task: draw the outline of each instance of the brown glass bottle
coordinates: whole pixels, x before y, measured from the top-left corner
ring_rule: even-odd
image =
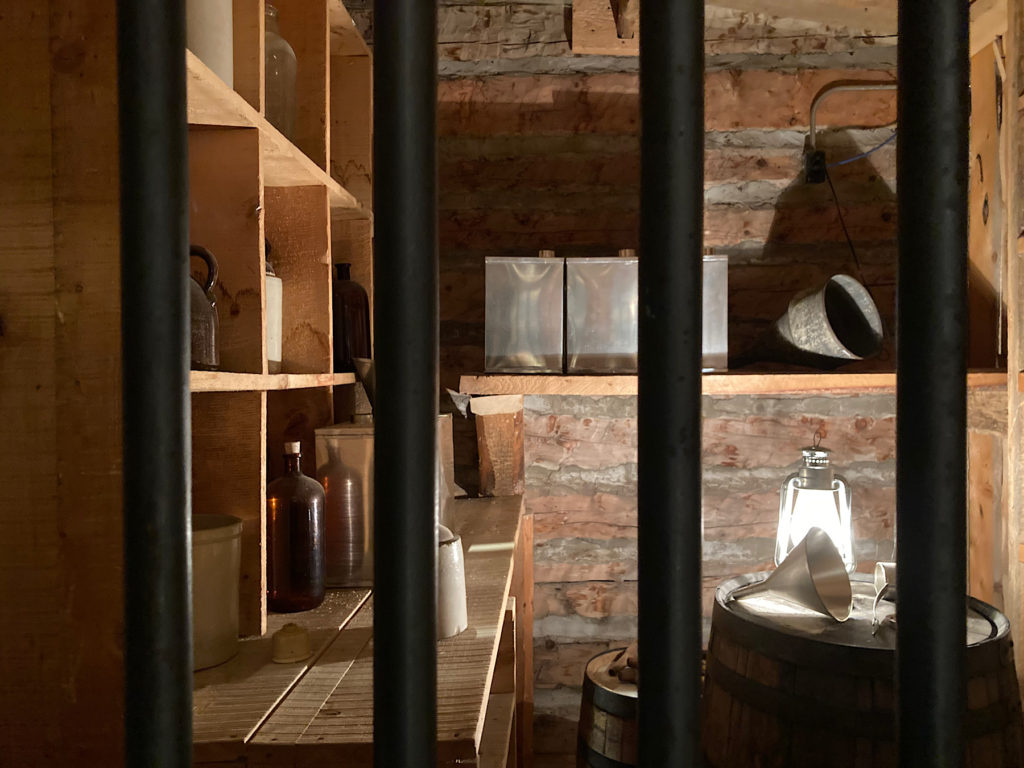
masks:
[[[333,308],[334,372],[355,372],[354,358],[367,358],[371,357],[370,344],[370,328],[369,309],[367,293],[362,286],[351,280],[350,271],[351,264],[345,263],[335,264],[336,274],[332,290]]]
[[[307,610],[317,607],[323,601],[325,592],[324,527],[325,497],[323,487],[316,481],[301,473],[301,444],[297,442],[285,443],[285,474],[267,486],[268,542],[268,605],[272,611],[287,612]]]

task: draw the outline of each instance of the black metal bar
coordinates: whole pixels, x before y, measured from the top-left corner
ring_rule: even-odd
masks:
[[[117,3],[120,146],[124,449],[125,712],[126,766],[191,766],[192,674],[190,564],[190,490],[188,281],[188,156],[185,73],[185,9],[183,0],[121,0]]]
[[[957,0],[899,0],[898,182],[899,198],[898,374],[897,395],[897,517],[898,587],[897,674],[900,766],[962,766],[964,762],[966,563],[966,417],[968,142],[969,94],[968,7]]]
[[[419,0],[392,0],[377,4],[374,23],[375,66],[374,83],[374,210],[375,214],[374,307],[376,377],[375,430],[374,755],[375,765],[381,768],[432,766],[436,764],[436,655],[434,494],[438,397],[438,288],[436,147],[437,58],[436,53],[436,3]]]
[[[641,15],[640,77],[642,129],[641,178],[639,369],[639,642],[644,668],[656,672],[645,676],[639,704],[639,764],[644,768],[700,766],[699,716],[701,633],[701,368],[704,110],[704,3],[672,0],[647,0]]]

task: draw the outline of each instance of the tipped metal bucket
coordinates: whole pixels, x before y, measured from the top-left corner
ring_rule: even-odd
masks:
[[[882,322],[877,307],[866,288],[851,276],[841,274],[833,276],[820,288],[797,294],[791,301],[787,311],[774,325],[770,338],[761,351],[771,359],[830,369],[845,362],[873,357],[881,351],[883,336]]]

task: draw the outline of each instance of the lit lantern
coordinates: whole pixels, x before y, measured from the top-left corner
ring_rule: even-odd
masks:
[[[814,446],[802,449],[802,466],[785,480],[780,489],[780,511],[775,558],[776,565],[780,564],[795,546],[800,543],[812,527],[818,527],[827,533],[841,555],[849,573],[855,570],[856,563],[853,551],[853,544],[850,489],[846,480],[834,472],[830,464],[830,451],[820,446],[817,439]]]

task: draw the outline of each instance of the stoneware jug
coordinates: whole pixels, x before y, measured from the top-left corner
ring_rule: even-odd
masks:
[[[218,338],[219,332],[219,322],[215,299],[212,290],[218,279],[218,264],[212,253],[199,245],[191,245],[189,255],[201,258],[207,264],[208,274],[205,283],[201,285],[195,278],[190,278],[191,350],[191,368],[201,370],[216,370],[219,366]]]
[[[451,637],[464,631],[468,625],[467,604],[463,548],[461,538],[444,525],[437,525],[438,551],[437,567],[438,571],[437,594],[437,625],[438,639]]]

